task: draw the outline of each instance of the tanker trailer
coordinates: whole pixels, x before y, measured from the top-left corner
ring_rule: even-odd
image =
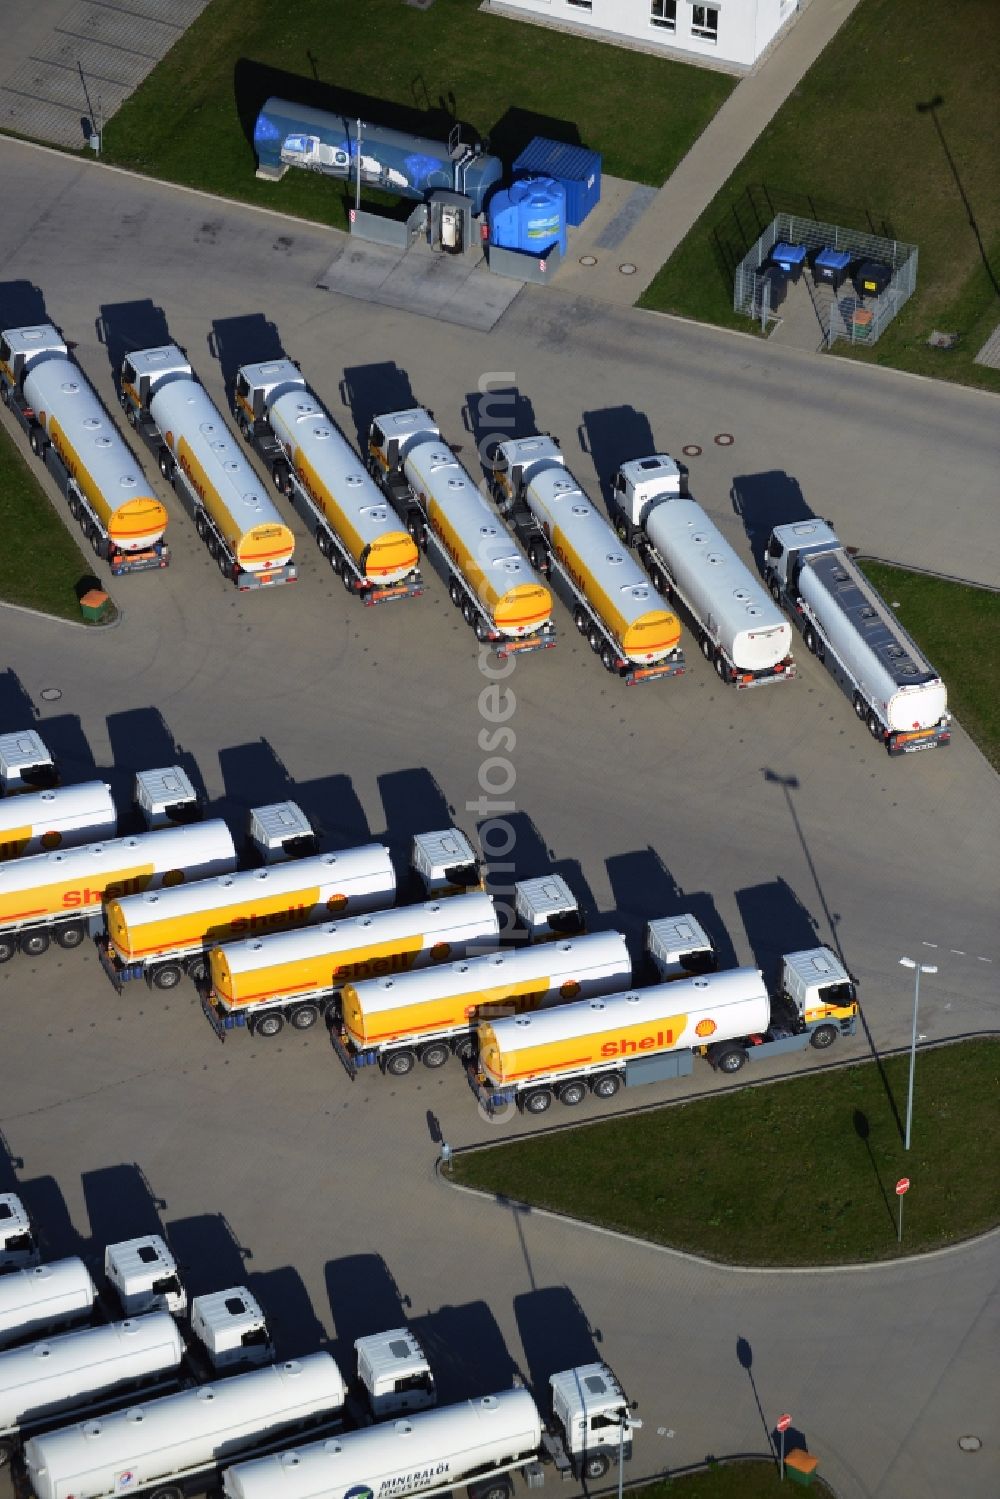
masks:
[[[98,1292],[82,1259],[74,1257],[9,1272],[0,1277],[0,1347],[19,1342],[44,1330],[89,1317]]]
[[[117,814],[108,784],[94,781],[72,786],[34,792],[0,803],[0,862],[115,836],[117,829]]]

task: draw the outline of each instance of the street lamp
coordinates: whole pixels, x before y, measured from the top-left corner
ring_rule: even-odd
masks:
[[[904,1149],[908,1152],[910,1145],[917,1033],[920,979],[921,973],[933,974],[938,971],[937,966],[919,963],[907,957],[901,957],[899,961],[901,966],[915,971],[915,985],[912,1032]]]
[[[619,1423],[620,1435],[618,1469],[618,1499],[622,1499],[623,1493],[624,1449],[626,1430],[630,1433],[634,1430],[641,1429],[643,1423],[627,1408],[619,1415]]]

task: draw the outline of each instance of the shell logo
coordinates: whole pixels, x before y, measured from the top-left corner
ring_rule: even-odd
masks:
[[[327,908],[330,912],[337,913],[341,912],[347,907],[348,901],[346,894],[340,893],[335,893],[328,898],[327,903]]]
[[[447,942],[438,942],[431,947],[430,954],[431,960],[435,962],[445,961],[451,956],[451,945]]]
[[[707,1018],[699,1021],[695,1028],[695,1033],[701,1038],[707,1038],[717,1030],[716,1021]]]
[[[580,985],[578,981],[574,980],[568,980],[560,986],[560,996],[564,999],[572,999],[577,997],[580,992]]]
[[[179,869],[168,870],[164,875],[162,883],[166,887],[170,887],[178,885],[184,882],[185,876],[183,871]]]
[[[43,834],[40,841],[42,849],[46,851],[50,851],[59,848],[63,841],[62,834],[58,831],[50,831]]]

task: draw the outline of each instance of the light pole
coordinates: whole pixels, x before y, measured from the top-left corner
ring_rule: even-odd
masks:
[[[626,1430],[630,1432],[637,1429],[641,1429],[643,1423],[627,1409],[622,1412],[619,1421],[620,1435],[618,1471],[618,1499],[622,1499],[623,1493],[624,1449]]]
[[[917,1034],[920,978],[921,973],[935,974],[938,970],[936,965],[921,964],[907,957],[902,957],[899,961],[901,966],[915,970],[915,986],[907,1104],[904,1150],[908,1151],[910,1146]]]

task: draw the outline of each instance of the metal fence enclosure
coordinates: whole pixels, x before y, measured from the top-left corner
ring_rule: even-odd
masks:
[[[810,253],[827,247],[850,254],[852,260],[874,260],[886,263],[892,271],[889,286],[879,295],[861,299],[847,283],[834,294],[823,326],[827,347],[839,339],[866,344],[875,343],[915,290],[919,250],[914,245],[780,211],[735,269],[733,310],[760,322],[763,330],[775,315],[771,309],[771,278],[766,274],[769,255],[776,243],[804,244]],[[855,320],[855,314],[862,309],[871,314],[871,320]]]

